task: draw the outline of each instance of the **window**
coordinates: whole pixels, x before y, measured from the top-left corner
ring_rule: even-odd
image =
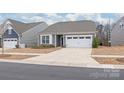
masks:
[[[42,44],[45,44],[45,36],[42,36]]]
[[[72,39],[72,37],[67,37],[67,39]]]
[[[46,44],[49,44],[49,36],[46,36]]]
[[[49,36],[42,36],[42,44],[49,44]]]
[[[84,37],[79,37],[79,39],[84,39]]]
[[[124,27],[124,22],[120,22],[120,28],[123,29]]]
[[[73,37],[73,39],[77,39],[79,37]]]
[[[12,33],[12,29],[8,29],[8,34],[11,35]]]
[[[86,39],[91,39],[91,37],[86,37]]]

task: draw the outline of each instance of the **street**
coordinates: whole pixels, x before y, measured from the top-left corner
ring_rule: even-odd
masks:
[[[70,67],[56,66],[40,65],[28,64],[16,63],[4,62],[0,62],[0,80],[99,80],[110,79],[108,80],[114,79],[118,79],[116,80],[122,79],[120,80],[124,79],[124,70],[114,69],[108,69],[92,68],[76,67]]]

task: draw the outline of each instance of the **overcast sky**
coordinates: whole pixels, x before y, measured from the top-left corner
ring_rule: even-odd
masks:
[[[124,16],[124,14],[118,13],[100,13],[102,14],[96,13],[0,13],[0,23],[1,23],[8,18],[14,19],[19,21],[26,22],[35,22],[44,21],[50,25],[56,22],[63,21],[69,21],[84,20],[90,20],[97,21],[104,24],[108,22],[109,18],[111,20],[111,24],[112,23],[116,21],[121,17]]]

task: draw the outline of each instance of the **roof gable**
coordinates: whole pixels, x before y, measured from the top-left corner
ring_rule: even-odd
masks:
[[[9,21],[18,34],[21,34],[26,31],[42,23],[45,23],[43,22],[39,22],[29,23],[25,23],[11,19],[7,19],[0,27],[1,32],[0,30],[1,33],[3,31],[1,30],[6,22]]]

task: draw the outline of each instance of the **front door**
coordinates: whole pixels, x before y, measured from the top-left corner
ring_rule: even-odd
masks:
[[[60,46],[63,46],[63,36],[61,36],[60,39]]]
[[[63,46],[63,35],[57,35],[56,39],[58,39],[56,41],[58,42],[56,42],[57,46]]]

